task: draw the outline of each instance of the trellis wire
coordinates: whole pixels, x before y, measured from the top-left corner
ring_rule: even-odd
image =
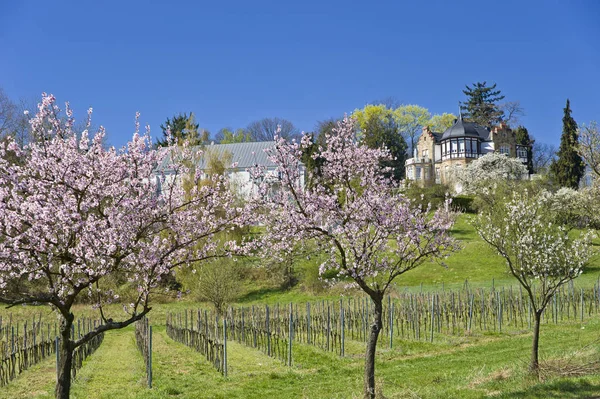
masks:
[[[17,323],[13,324],[11,316],[5,325],[0,317],[0,387],[6,385],[18,375],[32,366],[40,362],[54,353],[58,362],[57,346],[59,342],[57,334],[57,324],[45,323],[41,321],[41,313],[38,318],[34,317],[30,324],[28,320],[21,325]],[[99,346],[103,339],[103,333],[75,349],[73,353],[73,359],[71,372],[74,379],[76,378],[77,372],[82,366],[84,360]],[[71,332],[73,339],[79,338],[96,327],[97,322],[87,318],[77,320],[77,325],[73,325]]]
[[[166,321],[167,335],[174,340],[194,349],[204,355],[209,362],[221,373],[226,376],[226,370],[225,349],[224,340],[221,339],[224,335],[223,327],[219,327],[218,317],[211,317],[211,323],[208,322],[208,312],[203,312],[199,310],[197,312],[196,322],[194,322],[194,312],[190,310],[190,319],[188,324],[188,312],[178,313],[168,313]]]
[[[148,388],[152,388],[152,326],[150,326],[147,318],[144,317],[135,323],[135,333],[136,343],[138,348],[142,354],[144,361],[146,370],[147,382]]]

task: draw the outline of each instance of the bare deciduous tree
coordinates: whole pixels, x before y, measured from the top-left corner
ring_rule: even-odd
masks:
[[[250,123],[246,129],[249,133],[252,140],[250,141],[270,141],[274,140],[275,135],[278,134],[280,138],[291,139],[300,137],[299,131],[291,121],[276,117],[274,118],[266,118]],[[280,128],[279,134],[277,133],[279,128]]]
[[[557,149],[554,145],[543,143],[535,139],[532,149],[532,161],[533,165],[534,173],[538,174],[542,174],[546,173],[550,165],[555,158]]]
[[[504,103],[500,105],[500,110],[503,114],[502,120],[509,126],[515,126],[519,125],[520,121],[520,117],[525,116],[524,110],[521,106],[519,101],[510,101]]]
[[[584,160],[587,166],[589,166],[596,176],[600,178],[600,131],[597,122],[593,121],[588,125],[581,125],[578,130],[579,142],[578,147],[578,151],[580,155]]]

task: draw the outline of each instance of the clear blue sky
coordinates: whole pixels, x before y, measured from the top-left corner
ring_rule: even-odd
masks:
[[[55,94],[60,102],[69,101],[81,120],[88,106],[94,107],[94,123],[106,126],[110,143],[121,147],[131,136],[135,111],[141,111],[143,124],[150,123],[154,136],[160,135],[159,125],[168,117],[180,112],[194,112],[200,125],[214,133],[221,127],[244,127],[253,120],[276,116],[289,119],[302,130],[312,130],[316,121],[342,115],[375,100],[391,96],[402,102],[420,104],[434,113],[455,112],[465,84],[481,81],[496,82],[508,100],[519,100],[527,113],[522,121],[539,141],[557,144],[560,138],[562,111],[567,97],[571,99],[573,114],[578,123],[600,119],[600,1],[388,1],[384,2],[282,1],[117,1],[0,1],[0,85],[11,98],[37,101],[42,91]]]

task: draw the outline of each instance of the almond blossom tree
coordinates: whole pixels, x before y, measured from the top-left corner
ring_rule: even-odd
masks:
[[[499,202],[485,212],[480,214],[475,222],[476,230],[481,237],[505,259],[510,272],[524,288],[529,298],[534,319],[531,359],[529,367],[532,373],[537,374],[539,369],[539,357],[538,353],[541,317],[545,309],[560,286],[576,278],[581,274],[591,255],[591,233],[584,234],[581,238],[573,240],[569,237],[567,228],[554,223],[552,214],[549,210],[549,196],[544,194],[534,196],[527,193],[515,192],[512,197],[503,202]]]
[[[377,340],[382,327],[382,304],[384,296],[392,283],[397,277],[429,260],[442,257],[458,247],[448,233],[454,221],[447,207],[433,213],[414,207],[406,197],[399,193],[393,180],[382,173],[379,161],[389,159],[389,152],[385,149],[371,149],[356,140],[354,120],[346,118],[326,137],[326,149],[320,148],[312,154],[323,161],[320,180],[324,183],[303,188],[300,182],[305,171],[300,161],[305,148],[311,144],[309,136],[304,135],[300,143],[278,139],[274,148],[267,152],[277,167],[277,185],[269,185],[270,179],[265,179],[258,193],[259,200],[264,208],[262,222],[266,227],[263,248],[267,255],[278,257],[314,240],[329,255],[328,261],[321,265],[319,273],[336,272],[339,277],[351,280],[371,298],[374,310],[366,352],[364,382],[364,397],[375,398],[375,357]],[[255,177],[266,177],[263,171],[253,170]]]
[[[78,134],[74,131],[72,113],[67,104],[65,118],[61,118],[53,96],[44,94],[37,113],[30,121],[33,131],[46,139],[31,144],[21,149],[11,140],[0,145],[0,302],[13,306],[21,304],[48,304],[58,313],[60,320],[60,337],[58,377],[55,393],[57,398],[69,398],[73,350],[101,333],[125,327],[140,319],[150,311],[150,294],[172,269],[219,255],[223,249],[214,235],[244,221],[246,212],[234,206],[231,192],[221,188],[227,183],[222,177],[214,177],[213,185],[197,185],[189,192],[184,192],[179,178],[190,171],[184,166],[185,148],[153,150],[149,134],[140,135],[136,116],[136,133],[123,150],[102,148],[104,133],[102,128],[90,139],[86,130]],[[93,304],[99,313],[101,323],[80,338],[71,338],[71,329],[74,324],[73,306],[82,299]],[[107,284],[116,278],[124,279],[137,288],[135,300],[123,306],[123,313],[109,316],[104,306],[119,299]],[[162,165],[170,174],[157,173],[157,165]],[[11,153],[19,158],[20,162],[8,162]]]

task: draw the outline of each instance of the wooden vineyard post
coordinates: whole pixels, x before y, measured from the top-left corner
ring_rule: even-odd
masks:
[[[59,337],[57,336],[56,335],[55,342],[56,368],[56,376],[57,382],[58,384],[59,374]]]
[[[435,295],[432,294],[431,297],[431,314],[430,339],[432,343],[434,339],[434,335],[435,307]]]
[[[244,308],[241,308],[241,341],[245,343],[245,327],[244,312]],[[239,340],[239,337],[238,338]]]
[[[148,388],[152,388],[152,326],[149,326],[148,331],[148,357],[147,372],[148,384]],[[148,322],[146,318],[146,323]]]
[[[393,347],[393,303],[391,302],[391,298],[392,297],[388,296],[388,300],[389,318],[389,329],[388,327],[389,333],[389,346],[391,350]]]
[[[340,354],[343,358],[345,354],[345,326],[344,311],[343,300],[340,300],[340,314],[341,334],[341,343]]]
[[[253,342],[253,347],[256,348],[257,346],[257,337],[256,333],[257,333],[256,329],[255,314],[255,308],[253,304],[252,307],[252,324]]]
[[[267,352],[268,356],[271,356],[271,337],[270,332],[269,313],[269,309],[268,305],[265,305],[266,313],[266,322],[265,320],[266,325],[267,343]]]
[[[227,377],[227,320],[225,316],[223,319],[223,373],[224,377]]]
[[[328,352],[330,349],[330,336],[331,332],[330,307],[328,302],[327,305],[327,332],[326,347]]]
[[[581,322],[583,322],[584,316],[584,291],[582,287],[580,293],[581,313]]]
[[[307,343],[310,344],[311,344],[311,326],[310,303],[307,303]]]
[[[292,349],[293,329],[293,305],[294,304],[290,303],[289,323],[288,350],[288,366],[292,367]]]

